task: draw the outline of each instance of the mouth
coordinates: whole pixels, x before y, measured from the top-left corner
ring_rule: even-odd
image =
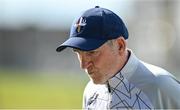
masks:
[[[89,75],[91,75],[95,72],[88,72]]]
[[[88,68],[84,71],[87,71],[85,72],[89,74],[87,75],[92,75],[96,73],[96,69],[91,67]]]
[[[90,71],[86,70],[85,70],[87,74],[88,72],[88,75],[90,75],[94,74],[94,71]]]
[[[85,72],[90,75],[93,74],[93,71],[88,71],[90,70],[86,69]]]

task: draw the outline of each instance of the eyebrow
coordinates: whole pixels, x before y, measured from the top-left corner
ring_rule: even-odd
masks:
[[[83,52],[83,51],[79,49],[73,48],[73,52]]]

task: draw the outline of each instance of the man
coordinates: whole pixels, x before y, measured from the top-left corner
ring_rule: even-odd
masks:
[[[85,70],[90,78],[90,80],[86,87],[84,92],[83,105],[83,109],[97,109],[101,110],[108,109],[167,109],[174,108],[172,109],[180,108],[180,85],[173,75],[168,72],[162,68],[151,65],[139,60],[133,53],[130,49],[127,48],[128,31],[126,27],[121,18],[111,11],[107,9],[101,8],[97,6],[95,8],[89,9],[84,12],[81,16],[76,19],[71,28],[70,38],[57,48],[58,53],[67,47],[71,47],[77,55],[80,62],[80,67]]]

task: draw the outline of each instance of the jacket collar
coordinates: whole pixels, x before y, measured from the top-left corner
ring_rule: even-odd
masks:
[[[124,67],[123,67],[121,71],[118,72],[115,76],[108,80],[109,85],[112,87],[117,87],[115,86],[125,78],[128,80],[130,79],[130,78],[135,72],[138,66],[139,60],[138,59],[130,49],[127,50],[130,52],[130,56],[127,62]]]

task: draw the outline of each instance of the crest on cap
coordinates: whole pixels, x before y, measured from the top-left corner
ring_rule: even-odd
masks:
[[[86,19],[82,17],[80,17],[78,21],[74,26],[76,27],[76,31],[79,33],[86,24]]]

